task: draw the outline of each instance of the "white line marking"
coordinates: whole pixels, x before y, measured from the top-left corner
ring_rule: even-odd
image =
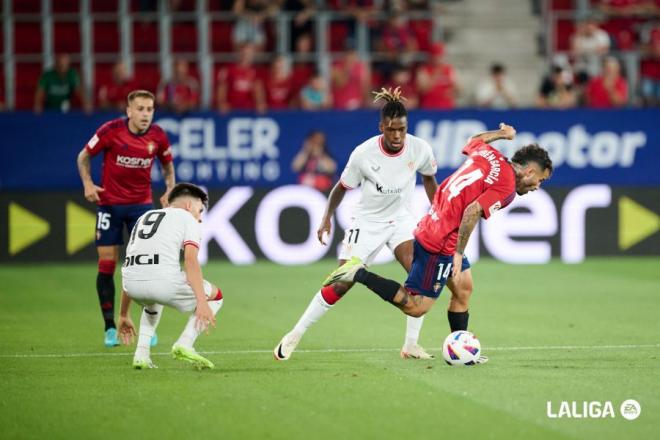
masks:
[[[632,349],[641,348],[660,348],[660,343],[658,344],[618,345],[607,345],[585,346],[574,345],[554,346],[531,346],[509,347],[485,347],[483,351],[519,351],[528,350],[532,351],[557,350],[573,350],[577,349],[598,350]],[[98,352],[94,353],[66,353],[60,354],[50,353],[38,354],[40,353],[26,354],[0,354],[0,358],[74,358],[95,357],[118,356],[132,356],[133,352]],[[392,348],[362,348],[344,349],[340,348],[334,349],[309,349],[295,350],[299,353],[348,353],[371,352],[394,352],[400,350]],[[209,351],[200,351],[199,354],[214,355],[271,354],[273,350],[259,349],[257,350],[231,350]],[[150,355],[155,356],[166,356],[171,354],[168,352],[157,352]],[[432,348],[431,351],[440,351],[440,348]]]

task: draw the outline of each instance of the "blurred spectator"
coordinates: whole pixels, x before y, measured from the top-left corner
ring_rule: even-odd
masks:
[[[370,83],[370,70],[367,64],[361,60],[355,49],[350,49],[342,58],[332,66],[332,94],[333,108],[341,110],[354,110],[364,106],[365,100],[369,93]]]
[[[279,8],[279,2],[266,0],[235,0],[233,7],[233,12],[239,16],[234,26],[232,37],[235,48],[245,44],[253,44],[256,50],[260,51],[265,47],[266,39],[266,35],[264,29],[264,23],[267,17],[271,16],[276,13]]]
[[[574,60],[574,69],[578,72],[585,72],[591,77],[599,75],[602,64],[602,57],[609,51],[610,45],[610,39],[606,31],[599,28],[598,24],[591,18],[582,22],[578,23],[576,31],[571,40],[571,54]]]
[[[383,53],[385,59],[375,63],[374,67],[383,78],[390,78],[397,64],[409,65],[412,61],[411,52],[418,51],[417,42],[410,28],[409,23],[406,17],[399,13],[392,13],[387,21],[383,26],[381,30],[381,34],[376,45],[377,50]]]
[[[117,62],[113,67],[111,81],[100,86],[98,94],[98,106],[104,110],[124,110],[127,105],[127,97],[130,92],[138,88],[135,81],[128,75],[127,69],[125,63],[121,62]]]
[[[78,73],[71,66],[69,54],[57,54],[54,68],[46,71],[40,77],[35,95],[34,109],[35,113],[40,113],[45,109],[66,112],[71,108],[74,96],[78,97],[84,110],[88,112],[91,111],[91,106],[82,90]]]
[[[346,39],[340,42],[341,47],[347,45],[352,46],[356,46],[356,34],[358,25],[364,25],[368,27],[372,24],[369,19],[371,14],[376,10],[375,0],[326,0],[325,3],[328,8],[335,11],[344,13],[349,15],[348,19],[340,20],[334,20],[333,23],[336,27],[331,26],[330,32],[331,46],[334,39],[332,33],[340,35],[344,34],[345,28]]]
[[[199,105],[199,83],[196,78],[189,73],[189,65],[187,61],[183,59],[177,59],[174,64],[174,71],[172,79],[161,83],[158,88],[157,95],[157,99],[158,105],[163,107],[178,114],[182,114],[196,109]]]
[[[645,35],[646,42],[643,47],[643,58],[641,64],[641,89],[642,95],[645,105],[656,106],[660,105],[660,26],[656,26],[655,28],[651,29],[648,35]]]
[[[286,59],[283,55],[275,57],[265,78],[263,81],[263,85],[268,109],[284,109],[289,108],[292,96],[292,87],[293,89],[292,79]]]
[[[603,71],[602,75],[594,78],[589,81],[586,92],[586,101],[588,106],[594,108],[609,108],[622,107],[627,103],[628,95],[627,83],[625,79],[621,74],[621,70],[619,62],[616,58],[609,56],[603,60]]]
[[[305,140],[301,149],[294,158],[292,165],[292,169],[299,174],[298,181],[301,184],[313,187],[322,192],[330,190],[334,182],[334,174],[337,168],[337,164],[328,152],[326,144],[326,135],[321,131],[316,130],[311,132]]]
[[[265,104],[263,88],[258,80],[257,82],[258,73],[257,69],[253,62],[254,58],[254,47],[250,44],[246,44],[239,49],[239,59],[237,63],[221,68],[218,74],[217,99],[218,110],[222,113],[226,113],[232,110],[254,110],[265,111]]]
[[[331,98],[326,81],[319,72],[312,77],[304,88],[300,92],[300,100],[301,108],[305,110],[321,110],[330,108],[331,104]]]
[[[412,74],[409,68],[401,64],[398,64],[394,67],[388,87],[394,88],[399,87],[402,95],[405,99],[405,105],[407,109],[414,109],[418,107],[419,101],[416,89],[412,78]]]
[[[315,58],[315,54],[312,52],[313,46],[311,35],[306,33],[301,35],[296,39],[295,44],[296,48],[295,55],[296,60],[293,66],[291,75],[293,85],[292,94],[296,100],[299,95],[299,93],[303,86],[307,84],[314,74],[315,70],[314,62]]]
[[[311,20],[316,11],[315,4],[315,0],[284,0],[283,8],[286,12],[290,12],[295,14],[291,20],[290,37],[292,44],[291,50],[296,50],[296,45],[298,40],[301,35],[311,35],[313,32],[313,21]]]
[[[455,96],[458,92],[458,88],[456,80],[453,66],[444,62],[444,45],[441,43],[436,43],[431,46],[430,61],[418,68],[416,77],[417,88],[420,98],[420,108],[425,109],[451,109],[455,107]]]
[[[506,75],[506,68],[501,64],[496,63],[491,66],[490,75],[487,79],[482,80],[477,87],[476,94],[476,104],[480,107],[498,109],[505,109],[517,106],[516,95],[516,90],[514,84],[510,81]]]
[[[576,92],[573,86],[571,77],[565,74],[564,68],[556,65],[552,67],[551,74],[544,78],[538,95],[537,102],[538,106],[544,108],[551,108],[562,109],[575,107],[577,102]]]

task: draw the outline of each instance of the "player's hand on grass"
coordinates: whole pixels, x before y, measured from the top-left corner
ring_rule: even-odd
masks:
[[[92,183],[90,184],[86,184],[84,188],[84,195],[87,200],[94,203],[100,201],[100,197],[99,193],[104,191],[104,188],[98,186]]]
[[[504,123],[500,123],[499,127],[505,139],[511,140],[515,138],[516,132],[515,128],[510,125],[508,125]]]
[[[214,315],[210,307],[207,302],[198,303],[195,311],[196,323],[196,328],[200,333],[203,332],[209,333],[211,325],[212,327],[216,327],[216,320]]]
[[[462,272],[462,265],[463,255],[459,253],[455,253],[453,257],[452,277],[454,282],[456,283]]]
[[[327,245],[328,238],[331,230],[331,223],[329,218],[324,218],[317,232],[317,237],[319,241],[322,245]]]
[[[121,342],[125,345],[129,345],[133,343],[136,332],[134,325],[130,317],[120,317],[118,323],[118,330]]]

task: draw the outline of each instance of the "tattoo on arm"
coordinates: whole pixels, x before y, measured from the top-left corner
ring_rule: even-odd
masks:
[[[169,190],[173,188],[175,184],[175,174],[174,169],[173,162],[169,162],[169,163],[163,166],[163,174],[164,180],[166,184],[167,189]]]
[[[481,139],[484,143],[489,143],[493,142],[497,140],[504,139],[505,137],[500,130],[494,130],[492,131],[488,131],[481,133],[475,135],[471,137],[472,140],[477,139]]]
[[[79,174],[83,183],[84,184],[92,181],[91,174],[91,163],[90,156],[83,150],[78,156],[77,163]]]
[[[469,238],[480,218],[482,210],[481,205],[475,201],[465,209],[461,223],[459,227],[456,251],[457,253],[464,254],[465,249]]]

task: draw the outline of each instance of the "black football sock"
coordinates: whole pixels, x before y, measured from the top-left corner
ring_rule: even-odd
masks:
[[[362,268],[355,273],[354,281],[362,284],[374,292],[384,300],[388,302],[392,303],[394,298],[400,287],[399,283],[395,281],[383,278]]]
[[[114,317],[115,288],[113,275],[114,273],[114,262],[99,261],[99,271],[97,275],[96,285],[99,302],[105,324],[105,330],[112,328],[116,328]]]
[[[468,327],[469,314],[468,311],[462,312],[456,312],[448,311],[447,314],[451,332],[460,331],[466,331]]]

